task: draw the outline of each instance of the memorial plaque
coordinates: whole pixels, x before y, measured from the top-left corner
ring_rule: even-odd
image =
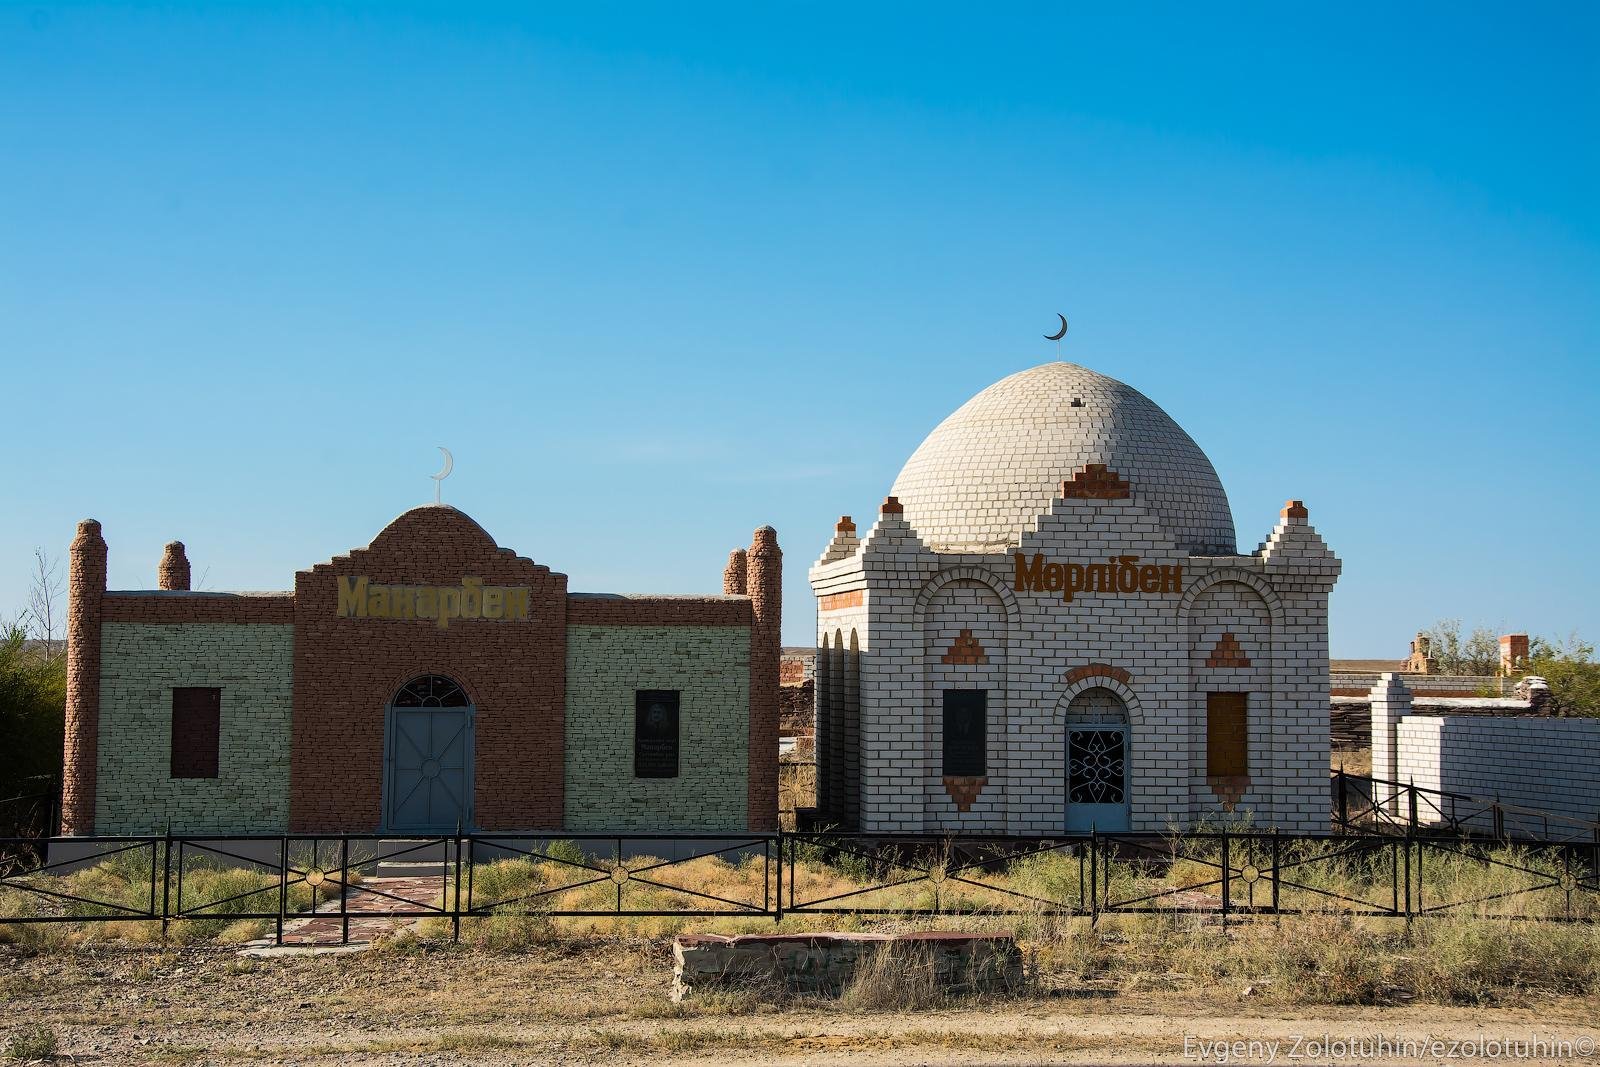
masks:
[[[986,690],[946,690],[943,694],[943,775],[947,777],[980,777],[986,775]]]
[[[679,691],[643,690],[636,692],[635,778],[673,778],[678,776],[679,748]]]

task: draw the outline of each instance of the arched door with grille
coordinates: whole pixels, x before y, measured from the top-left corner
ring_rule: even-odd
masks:
[[[1130,732],[1125,704],[1113,691],[1097,686],[1077,695],[1069,705],[1065,724],[1066,806],[1065,829],[1070,832],[1101,831],[1108,832],[1127,831],[1130,821],[1129,770]]]
[[[472,826],[473,762],[473,707],[460,685],[445,676],[424,676],[406,684],[393,698],[386,712],[386,765],[384,803],[384,829],[389,832],[420,833],[447,833]]]

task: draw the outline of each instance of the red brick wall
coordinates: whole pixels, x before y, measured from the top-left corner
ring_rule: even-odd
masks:
[[[296,575],[293,734],[290,825],[293,832],[374,829],[381,823],[386,703],[399,686],[419,674],[444,673],[463,685],[476,707],[475,802],[477,826],[490,830],[559,828],[563,810],[563,747],[567,609],[566,576],[500,549],[471,518],[449,506],[427,506],[404,513],[368,546]],[[338,577],[366,575],[372,583],[457,586],[464,576],[481,577],[486,585],[531,587],[529,619],[513,621],[453,619],[443,630],[432,621],[336,617]]]

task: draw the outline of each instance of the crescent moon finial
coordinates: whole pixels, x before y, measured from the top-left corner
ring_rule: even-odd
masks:
[[[453,470],[453,457],[450,451],[443,446],[436,446],[443,455],[444,466],[439,472],[430,476],[436,481],[436,505],[442,503],[442,480],[450,475]]]
[[[1060,328],[1057,333],[1044,335],[1045,339],[1058,342],[1064,337],[1068,330],[1068,321],[1064,315],[1058,313],[1058,317],[1060,321]]]

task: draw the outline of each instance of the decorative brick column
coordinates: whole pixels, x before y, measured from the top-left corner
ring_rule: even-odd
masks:
[[[723,595],[748,595],[747,560],[747,551],[743,549],[736,549],[730,552],[728,562],[723,575]]]
[[[1399,783],[1398,740],[1397,733],[1400,720],[1412,711],[1412,693],[1396,673],[1384,673],[1370,692],[1372,777]],[[1373,785],[1373,805],[1393,814],[1398,814],[1399,790],[1396,786]]]
[[[88,835],[94,833],[99,721],[102,605],[107,579],[107,547],[98,521],[90,519],[80,522],[70,550],[67,626],[67,685],[61,811],[61,833],[68,835]]]
[[[765,525],[755,531],[753,543],[747,554],[747,580],[754,620],[751,633],[748,816],[750,830],[771,831],[778,829],[777,802],[777,749],[781,639],[781,587],[782,555],[774,528]]]
[[[814,735],[816,807],[819,817],[826,823],[834,820],[835,797],[833,778],[837,745],[834,718],[831,713],[832,689],[832,659],[831,636],[824,631],[820,639],[815,663],[814,708],[815,724]]]
[[[191,566],[186,556],[184,544],[178,540],[166,544],[158,572],[159,589],[164,590],[191,590]]]

